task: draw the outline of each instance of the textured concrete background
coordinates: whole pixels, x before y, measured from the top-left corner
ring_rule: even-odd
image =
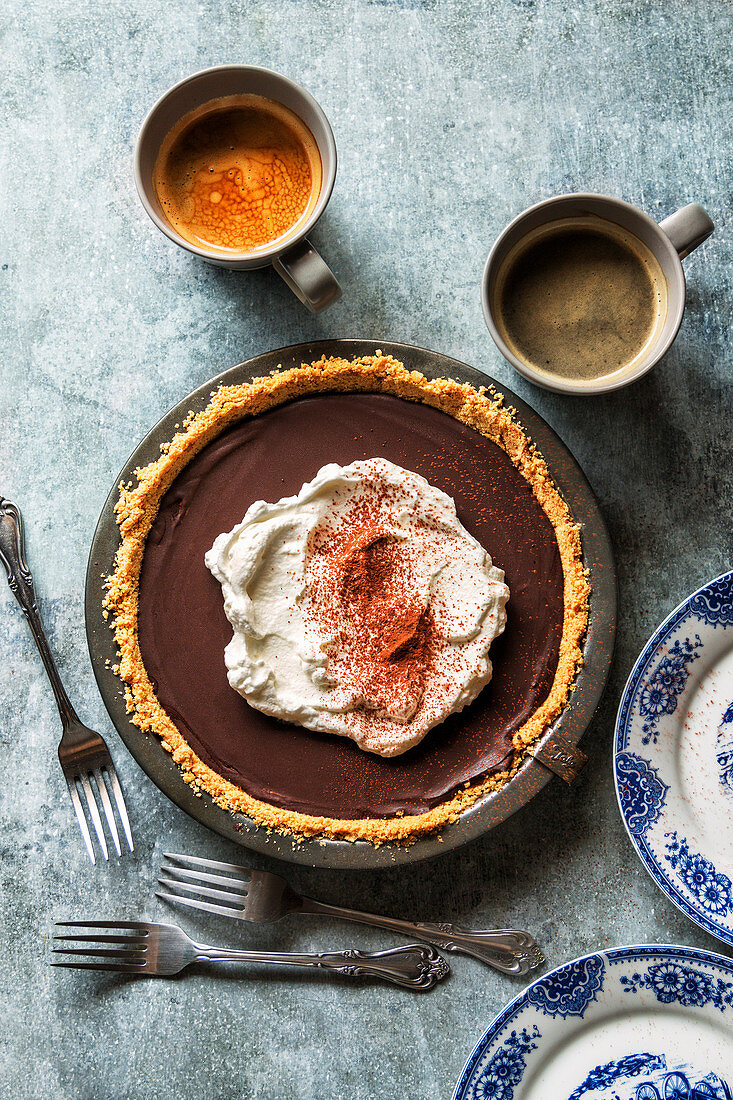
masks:
[[[522,986],[467,959],[457,959],[452,980],[425,997],[382,987],[355,988],[314,976],[190,973],[177,980],[140,982],[49,970],[46,941],[52,921],[81,914],[170,916],[150,895],[161,852],[168,848],[230,859],[247,855],[204,830],[167,801],[128,758],[100,704],[88,659],[83,624],[83,582],[87,551],[100,507],[123,460],[164,410],[213,373],[261,351],[318,336],[365,336],[419,343],[462,359],[514,388],[558,430],[584,466],[610,525],[618,560],[622,617],[610,690],[585,743],[592,760],[572,790],[555,780],[533,804],[481,842],[415,869],[356,875],[287,869],[294,883],[330,901],[478,926],[517,924],[535,932],[553,964],[599,946],[657,940],[719,946],[679,915],[648,879],[623,832],[613,792],[610,755],[614,712],[624,680],[649,632],[690,590],[731,565],[733,528],[730,314],[731,8],[718,0],[348,0],[60,0],[14,0],[3,8],[0,59],[0,491],[22,506],[41,606],[61,671],[84,717],[107,736],[127,792],[137,847],[135,857],[90,869],[55,758],[58,718],[25,622],[6,587],[0,585],[0,827],[2,831],[2,999],[0,1094],[3,1098],[167,1100],[196,1092],[216,1100],[243,1097],[309,1100],[446,1099],[470,1049],[492,1017]],[[318,320],[306,313],[272,271],[242,275],[207,267],[169,243],[148,221],[133,190],[131,155],[137,129],[149,105],[174,81],[202,67],[227,61],[275,67],[307,85],[333,123],[341,162],[333,200],[315,236],[344,286],[344,300]],[[679,339],[663,365],[635,387],[608,398],[583,400],[550,395],[516,377],[492,346],[481,317],[478,279],[491,242],[510,217],[535,200],[571,189],[600,190],[632,200],[660,219],[690,199],[703,203],[719,226],[714,237],[687,261],[689,307]],[[389,936],[324,920],[248,929],[180,914],[186,929],[215,942],[293,948],[388,945]]]

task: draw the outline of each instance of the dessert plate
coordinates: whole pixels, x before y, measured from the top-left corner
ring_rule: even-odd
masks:
[[[666,946],[631,946],[592,954],[565,964],[533,983],[494,1020],[469,1057],[455,1090],[453,1100],[619,1100],[733,1100],[733,961],[715,954],[686,947]]]
[[[248,818],[223,810],[207,794],[194,792],[156,737],[144,733],[129,720],[121,683],[112,670],[117,658],[113,634],[102,615],[103,578],[112,571],[119,538],[114,512],[119,483],[134,479],[134,469],[145,466],[159,456],[161,443],[168,441],[189,412],[203,409],[217,384],[236,385],[273,372],[334,355],[346,358],[374,355],[379,349],[430,378],[450,377],[477,387],[492,384],[489,377],[446,356],[407,345],[361,340],[334,340],[298,345],[264,354],[229,370],[189,394],[159,422],[137,448],[115,480],[100,517],[91,548],[87,572],[85,609],[88,644],[95,674],[106,707],[125,744],[145,772],[171,800],[197,820],[230,839],[268,855],[308,865],[353,868],[392,866],[438,855],[483,834],[526,804],[553,778],[550,768],[528,756],[511,782],[499,791],[486,795],[440,832],[403,845],[319,839],[301,841],[263,828]],[[616,622],[616,578],[609,536],[589,484],[569,451],[543,420],[503,385],[502,391],[547,462],[552,477],[581,528],[584,557],[591,587],[589,624],[584,646],[584,662],[567,707],[534,751],[544,753],[551,766],[560,771],[573,754],[592,717],[604,689],[612,657]]]
[[[728,572],[700,588],[679,606],[654,633],[636,663],[622,697],[616,725],[614,768],[617,794],[625,826],[644,865],[663,892],[689,918],[730,946],[733,940],[733,572]]]

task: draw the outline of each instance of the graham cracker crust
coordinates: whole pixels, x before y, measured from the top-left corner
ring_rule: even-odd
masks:
[[[113,572],[105,581],[104,617],[110,619],[120,658],[114,669],[124,683],[127,711],[139,729],[157,735],[192,787],[209,793],[218,804],[229,811],[245,814],[259,825],[301,838],[312,837],[357,841],[408,843],[451,822],[486,793],[501,788],[513,777],[528,753],[566,705],[583,659],[581,645],[587,626],[590,588],[583,565],[579,530],[554,483],[545,462],[516,419],[515,411],[504,404],[504,397],[492,387],[477,388],[448,379],[430,380],[417,371],[409,371],[391,356],[377,355],[355,359],[325,358],[235,386],[219,386],[202,412],[189,415],[171,441],[162,444],[160,458],[135,472],[137,485],[121,483],[115,511],[121,539]],[[549,696],[513,736],[514,756],[510,768],[460,790],[426,813],[388,818],[341,819],[312,816],[284,809],[256,799],[215,772],[197,756],[158,701],[143,663],[137,633],[139,579],[146,539],[163,496],[185,465],[206,445],[233,423],[305,395],[342,391],[385,393],[434,407],[463,422],[500,446],[525,478],[555,530],[564,576],[564,622],[557,669]]]

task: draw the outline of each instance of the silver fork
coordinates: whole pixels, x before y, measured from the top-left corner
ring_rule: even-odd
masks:
[[[472,956],[506,974],[523,975],[545,963],[545,958],[533,937],[526,932],[511,929],[495,930],[466,930],[447,923],[416,923],[354,911],[322,903],[299,894],[282,878],[275,874],[202,858],[166,852],[158,882],[168,890],[156,892],[158,897],[194,908],[245,921],[259,923],[278,920],[289,913],[329,915],[416,937],[445,951]]]
[[[108,748],[100,735],[87,727],[80,721],[63,687],[48,644],[39,614],[32,576],[25,559],[22,516],[16,505],[0,495],[0,558],[6,567],[9,585],[27,618],[51,684],[63,726],[63,733],[58,748],[59,758],[90,861],[95,864],[94,850],[79,791],[80,787],[105,860],[108,860],[108,849],[92,781],[98,792],[117,855],[121,855],[120,841],[111,800],[105,781],[107,776],[130,852],[133,846],[128,816],[120,784]]]
[[[349,977],[373,977],[414,990],[428,990],[451,972],[449,966],[435,949],[424,944],[414,944],[395,949],[371,953],[354,950],[318,953],[288,953],[222,949],[194,942],[177,926],[133,921],[58,921],[55,928],[95,930],[54,935],[54,941],[90,944],[83,947],[54,947],[52,953],[74,957],[69,960],[51,962],[52,966],[90,970],[114,971],[143,976],[172,976],[196,961],[238,961],[325,969]]]

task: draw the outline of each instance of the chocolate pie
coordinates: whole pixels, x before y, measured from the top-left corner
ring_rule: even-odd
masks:
[[[207,792],[222,806],[268,827],[299,836],[405,842],[440,828],[489,791],[502,787],[566,704],[580,666],[589,595],[578,530],[545,465],[500,394],[445,379],[431,381],[386,355],[349,360],[331,358],[216,391],[205,409],[187,420],[154,463],[137,472],[137,485],[122,485],[116,509],[121,537],[113,574],[108,578],[105,603],[119,651],[119,666],[131,719],[142,729],[158,736],[193,787]],[[324,466],[377,458],[420,475],[455,501],[459,520],[504,573],[510,591],[505,631],[491,644],[492,679],[468,707],[431,729],[417,745],[399,756],[385,757],[364,751],[352,740],[285,722],[254,709],[229,685],[223,653],[232,636],[219,585],[203,561],[218,535],[236,526],[252,503],[292,496]]]

